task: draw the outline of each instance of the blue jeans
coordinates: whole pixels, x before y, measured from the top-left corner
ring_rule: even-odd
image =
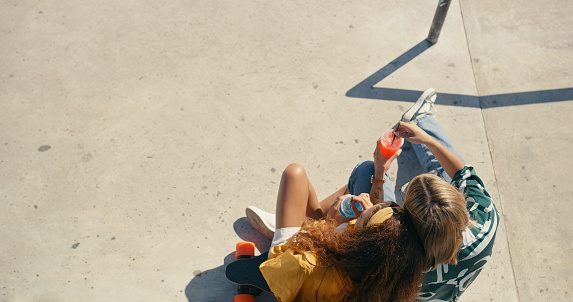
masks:
[[[374,165],[373,161],[363,161],[358,164],[351,173],[348,184],[348,192],[353,195],[358,195],[362,193],[370,193],[371,187],[371,178],[375,171]],[[442,128],[432,115],[425,115],[413,121],[416,124],[427,133],[463,160],[463,159],[455,150],[451,142]],[[441,165],[425,144],[411,144],[425,172],[436,170],[438,175],[449,183],[451,182],[451,177],[446,173]],[[396,202],[396,197],[388,173],[385,176],[386,181],[384,185],[384,201],[391,201]]]
[[[348,189],[349,193],[356,196],[362,193],[366,193],[370,194],[371,186],[371,178],[374,174],[375,170],[374,163],[373,161],[362,161],[355,167],[350,176],[348,184]],[[385,177],[386,181],[383,186],[384,190],[384,197],[383,201],[391,201],[396,202],[396,198],[392,187],[392,183],[390,179],[389,175],[386,171]]]
[[[432,115],[425,115],[413,121],[416,124],[427,133],[434,138],[441,144],[451,151],[461,159],[466,162],[456,151],[444,130]],[[439,176],[449,183],[451,183],[452,177],[455,175],[449,175],[446,173],[441,165],[425,144],[411,144],[425,172],[436,170],[438,176]]]

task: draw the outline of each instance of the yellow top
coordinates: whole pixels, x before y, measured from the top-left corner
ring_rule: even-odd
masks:
[[[269,259],[260,265],[260,269],[270,288],[279,302],[302,301],[347,301],[349,293],[353,290],[353,281],[344,273],[333,267],[329,267],[326,263],[311,252],[288,249],[284,244],[275,246],[269,252]],[[355,219],[348,224],[347,228],[353,228]]]

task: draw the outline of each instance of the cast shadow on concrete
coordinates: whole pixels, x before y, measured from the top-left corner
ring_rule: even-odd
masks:
[[[208,270],[200,272],[194,272],[194,276],[185,288],[185,293],[188,301],[232,301],[236,293],[237,286],[226,279],[225,274],[225,267],[234,260],[235,252],[231,251],[224,259],[224,265]],[[234,222],[233,227],[235,233],[241,238],[236,242],[243,241],[249,241],[255,243],[256,248],[255,255],[268,251],[270,246],[271,240],[265,237],[252,228],[246,217],[241,217]],[[272,294],[264,293],[256,298],[256,301],[277,301]]]
[[[462,94],[438,93],[438,104],[443,105],[470,107],[479,108],[483,109],[490,108],[532,104],[556,102],[573,100],[573,88],[532,91],[481,96],[464,95]],[[410,102],[415,102],[424,91],[375,87],[374,86],[430,48],[433,45],[425,39],[367,78],[349,90],[346,94],[347,97]]]
[[[242,217],[237,219],[233,225],[233,228],[236,234],[240,237],[242,241],[249,241],[255,244],[257,250],[261,253],[268,251],[271,243],[271,240],[262,235],[255,230],[251,225],[246,217]]]
[[[479,98],[482,109],[509,106],[521,105],[528,104],[545,103],[567,101],[573,100],[573,88],[566,88],[562,89],[544,90],[526,92],[502,94],[485,96]]]
[[[193,272],[194,276],[185,288],[185,294],[189,302],[190,301],[219,301],[223,300],[231,302],[236,292],[236,286],[225,278],[225,274],[224,274],[226,265],[234,260],[234,251],[224,258],[224,265],[208,270],[200,272]]]
[[[373,87],[378,83],[408,63],[434,45],[432,44],[425,39],[398,57],[351,89],[346,94],[347,97],[374,99],[401,101],[408,101],[415,100],[419,97],[420,93],[410,90],[394,89]]]
[[[227,265],[235,260],[235,253],[233,251],[224,258],[224,264],[216,268],[200,272],[194,272],[194,276],[187,285],[185,289],[185,294],[189,302],[190,301],[211,301],[215,302],[220,301],[232,301],[237,292],[237,285],[227,280],[225,276],[225,269]],[[260,296],[256,297],[256,302],[266,302],[277,301],[275,297],[271,294],[263,292]]]

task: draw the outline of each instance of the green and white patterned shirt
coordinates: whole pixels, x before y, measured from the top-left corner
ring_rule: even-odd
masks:
[[[489,194],[485,189],[482,181],[476,174],[473,167],[467,165],[453,176],[452,183],[460,192],[466,196],[467,208],[471,220],[475,220],[477,223],[463,232],[463,242],[458,255],[458,265],[440,264],[435,269],[424,274],[422,286],[418,296],[418,301],[457,301],[464,292],[479,274],[491,256],[499,221],[498,212]]]

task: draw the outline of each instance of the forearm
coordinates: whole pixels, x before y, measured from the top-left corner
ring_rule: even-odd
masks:
[[[370,195],[370,201],[371,201],[373,205],[383,202],[384,191],[383,184],[384,183],[373,183],[371,188]],[[383,175],[381,179],[385,178],[384,177]]]
[[[375,174],[373,176],[375,180],[382,180],[382,182],[373,181],[370,193],[370,199],[372,203],[374,205],[384,201],[383,199],[384,193],[384,185],[383,181],[385,178],[385,170],[382,168],[380,168],[375,170]]]
[[[328,212],[330,208],[335,202],[337,197],[348,194],[348,189],[347,185],[345,185],[320,202],[320,206],[325,216]]]
[[[454,174],[465,167],[464,161],[451,151],[433,138],[426,143],[425,143],[432,153],[449,176],[453,178]]]

